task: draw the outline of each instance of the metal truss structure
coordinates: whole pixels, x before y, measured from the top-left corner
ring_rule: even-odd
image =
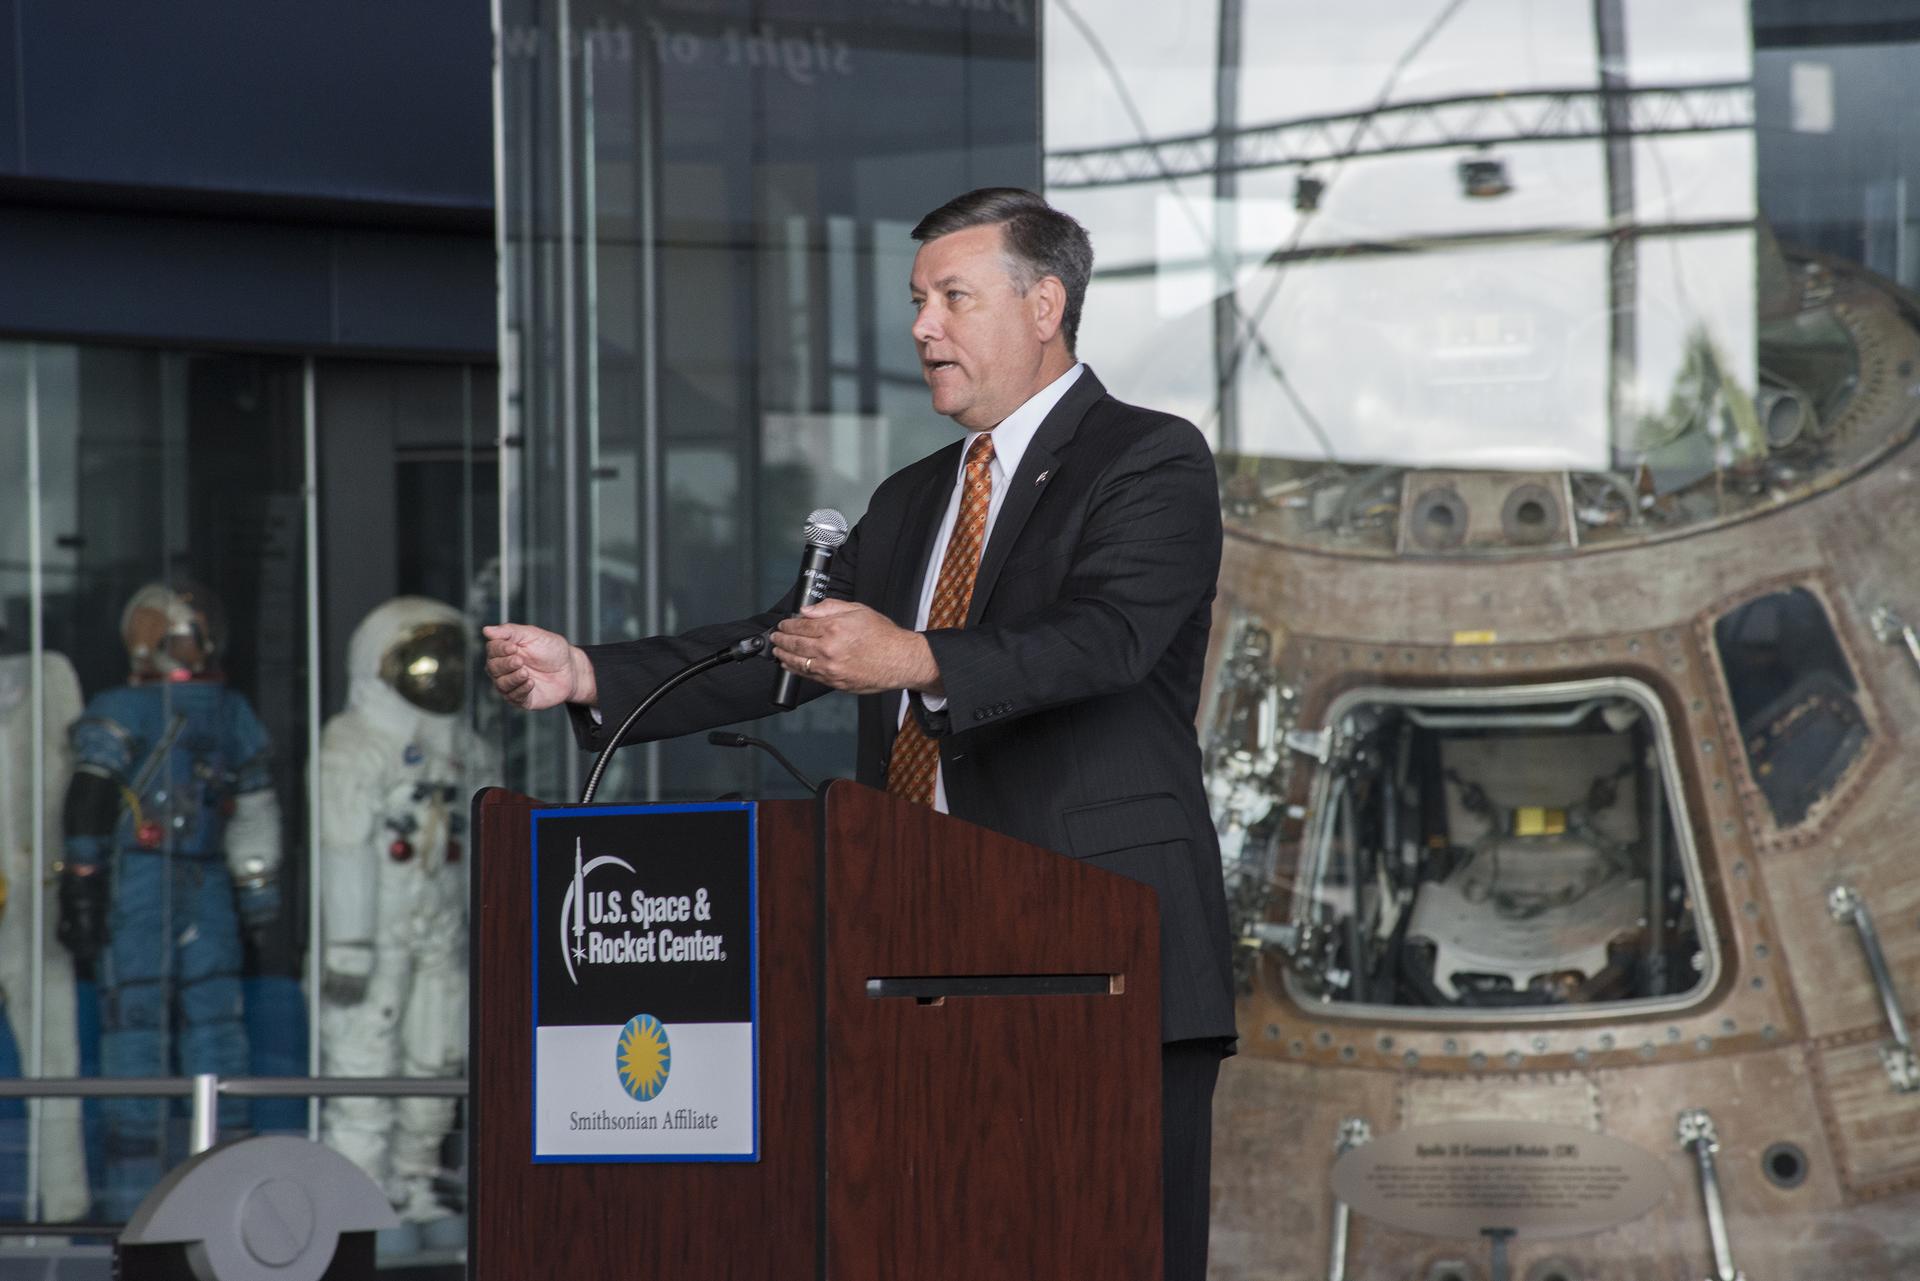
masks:
[[[1297,119],[1224,131],[1189,134],[1128,144],[1052,152],[1045,157],[1048,190],[1093,188],[1277,167],[1301,167],[1358,157],[1453,148],[1471,149],[1516,143],[1693,134],[1754,128],[1755,118],[1752,81],[1679,85],[1537,89],[1396,103],[1379,109]]]

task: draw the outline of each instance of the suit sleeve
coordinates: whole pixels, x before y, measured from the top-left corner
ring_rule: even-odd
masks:
[[[1022,617],[968,628],[927,631],[948,704],[942,711],[930,711],[916,698],[916,713],[930,734],[953,733],[1132,687],[1146,679],[1178,631],[1213,594],[1220,562],[1222,533],[1215,472],[1210,452],[1196,429],[1182,422],[1173,429],[1156,431],[1114,460],[1097,488],[1057,601]]]
[[[600,720],[581,704],[566,705],[579,747],[598,753],[624,718],[661,683],[677,672],[742,639],[769,631],[795,611],[796,587],[767,610],[735,622],[707,625],[672,636],[581,647],[594,666]],[[628,735],[628,744],[666,739],[783,712],[772,700],[779,667],[770,656],[726,664],[701,674],[664,697]],[[833,559],[829,597],[851,599],[860,530],[857,524]],[[802,704],[829,692],[829,686],[802,680],[798,697]]]

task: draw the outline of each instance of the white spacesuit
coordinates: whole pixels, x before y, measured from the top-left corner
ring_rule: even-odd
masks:
[[[80,685],[71,663],[60,653],[45,653],[43,660],[45,708],[40,747],[44,755],[41,832],[33,832],[33,667],[29,655],[0,657],[0,868],[13,901],[0,918],[0,988],[4,988],[5,1012],[22,1059],[29,1052],[34,999],[43,997],[43,1072],[52,1077],[79,1075],[73,967],[69,955],[56,941],[51,896],[46,908],[41,989],[37,994],[31,981],[31,893],[47,867],[60,856],[62,804],[73,768],[67,730],[83,710]],[[49,1221],[76,1220],[88,1211],[89,1193],[82,1143],[80,1102],[76,1098],[39,1101],[39,1176],[42,1217]],[[10,1215],[21,1214],[17,1183],[24,1174],[5,1175]]]
[[[327,722],[322,739],[320,891],[323,907],[322,1059],[328,1076],[437,1076],[457,1074],[464,1062],[467,1018],[465,818],[471,790],[491,775],[484,745],[465,723],[467,630],[459,611],[437,601],[402,596],[377,607],[357,628],[350,644],[348,709]],[[404,1222],[426,1223],[449,1213],[433,1189],[442,1145],[454,1115],[452,1099],[331,1099],[324,1108],[324,1139],[384,1186]]]

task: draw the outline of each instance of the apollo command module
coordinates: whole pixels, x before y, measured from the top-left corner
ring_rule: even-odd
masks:
[[[1202,736],[1239,939],[1241,1054],[1224,1068],[1217,1102],[1212,1276],[1240,1279],[1619,1281],[1747,1276],[1759,1281],[1920,1276],[1920,1074],[1907,1016],[1920,992],[1920,880],[1913,857],[1920,784],[1909,741],[1920,718],[1920,442],[1920,298],[1854,265],[1761,240],[1758,298],[1759,394],[1743,400],[1710,375],[1641,424],[1640,444],[1670,462],[1593,473],[1364,466],[1222,457],[1227,536]],[[1406,1182],[1464,1152],[1551,1159],[1553,1143],[1460,1144],[1461,1133],[1515,1125],[1574,1150],[1580,1133],[1634,1151],[1640,1199],[1560,1234],[1499,1231],[1462,1208],[1450,1234],[1423,1230]]]

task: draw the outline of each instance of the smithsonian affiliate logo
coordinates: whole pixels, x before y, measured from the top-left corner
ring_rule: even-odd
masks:
[[[652,1014],[640,1014],[627,1021],[617,1040],[616,1065],[617,1075],[622,1087],[634,1099],[645,1102],[655,1099],[665,1087],[671,1071],[671,1048],[664,1026]]]

